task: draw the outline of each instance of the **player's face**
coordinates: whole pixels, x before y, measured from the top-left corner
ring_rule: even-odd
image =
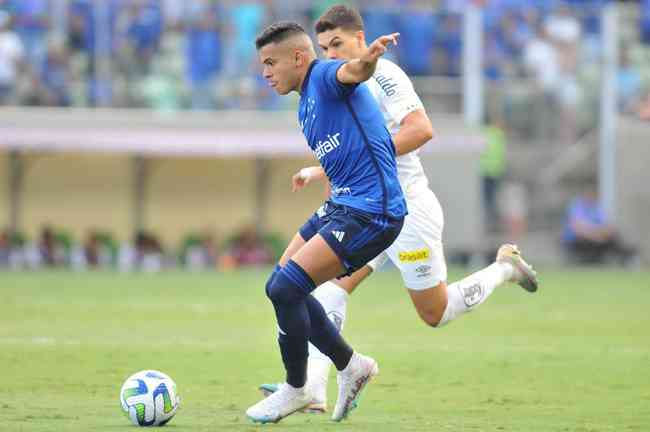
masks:
[[[296,83],[298,80],[298,68],[297,53],[281,44],[272,43],[263,47],[258,51],[258,55],[263,67],[263,76],[274,90],[281,95],[285,95],[296,89]]]
[[[363,31],[349,31],[338,28],[330,30],[318,34],[318,43],[324,55],[327,59],[333,59],[348,60],[360,57],[362,51],[365,45],[365,39]]]

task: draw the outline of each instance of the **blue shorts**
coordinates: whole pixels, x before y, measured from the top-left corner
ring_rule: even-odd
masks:
[[[385,250],[395,241],[403,226],[404,218],[395,218],[380,214],[367,213],[362,211],[328,201],[312,215],[299,231],[302,238],[306,241],[310,240],[316,233],[320,234],[334,251],[341,261],[346,271],[345,275],[349,275],[362,267]]]

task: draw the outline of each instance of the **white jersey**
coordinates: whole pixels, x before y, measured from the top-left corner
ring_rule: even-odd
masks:
[[[422,290],[434,287],[447,279],[447,271],[443,248],[442,237],[444,222],[443,212],[435,194],[431,191],[418,154],[418,150],[396,157],[399,181],[404,192],[409,212],[406,218],[401,232],[395,241],[388,249],[367,264],[374,270],[382,266],[385,261],[390,260],[400,271],[406,287],[412,290]],[[416,93],[410,80],[401,68],[388,60],[379,58],[374,76],[366,83],[378,103],[385,120],[385,125],[393,136],[399,131],[401,122],[409,113],[423,108],[423,104]]]
[[[396,64],[381,57],[378,61],[374,75],[366,83],[377,102],[384,117],[385,124],[392,136],[399,131],[401,122],[409,113],[423,108],[423,104],[415,91],[412,83],[403,70]],[[396,158],[399,181],[405,194],[413,190],[428,186],[428,182],[418,155],[419,149]]]

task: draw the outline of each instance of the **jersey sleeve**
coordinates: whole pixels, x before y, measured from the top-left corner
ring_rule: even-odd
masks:
[[[404,119],[409,113],[425,108],[422,103],[414,88],[412,83],[404,71],[395,65],[391,65],[383,70],[374,77],[379,85],[378,98],[380,104],[393,119],[398,126]]]
[[[333,98],[344,98],[351,94],[359,84],[346,84],[339,81],[337,77],[337,71],[346,63],[343,61],[325,61],[319,63],[315,68],[313,72],[315,74],[314,78],[320,91],[326,96]]]

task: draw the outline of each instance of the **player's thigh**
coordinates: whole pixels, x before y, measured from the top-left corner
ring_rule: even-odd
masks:
[[[279,261],[280,266],[284,267],[289,260],[293,257],[298,250],[306,244],[306,242],[303,238],[300,233],[296,233],[285,250]]]
[[[405,285],[408,289],[417,291],[431,289],[446,281],[447,277],[447,270],[442,241],[442,230],[444,223],[441,209],[433,192],[423,193],[416,199],[408,200],[409,213],[399,236],[386,252],[391,260],[400,271]]]
[[[333,280],[334,283],[345,290],[348,294],[352,294],[352,293],[373,271],[371,267],[366,265],[360,269],[356,271],[352,274],[350,276],[346,276],[342,278]]]
[[[423,321],[430,325],[434,326],[438,324],[442,318],[448,302],[447,291],[447,286],[446,282],[441,282],[434,287],[420,290],[407,289],[413,304],[418,314]]]
[[[345,206],[335,205],[329,214],[328,221],[319,229],[319,234],[338,258],[343,268],[343,272],[335,276],[340,277],[344,276],[349,277],[344,283],[350,293],[371,272],[367,265],[371,260],[384,252],[388,246],[394,242],[403,225],[403,219],[397,219],[382,215],[366,213]]]
[[[367,264],[349,276],[334,280],[336,284],[345,290],[348,294],[352,294],[359,285],[377,269],[381,268],[390,258],[385,250],[374,258]]]
[[[327,204],[325,204],[315,211],[294,236],[285,250],[279,262],[280,267],[284,267],[289,260],[313,237],[314,237],[326,222],[327,211],[326,210]]]
[[[293,255],[291,259],[303,269],[311,278],[317,286],[344,273],[345,269],[339,257],[320,234],[316,234],[300,248]]]

